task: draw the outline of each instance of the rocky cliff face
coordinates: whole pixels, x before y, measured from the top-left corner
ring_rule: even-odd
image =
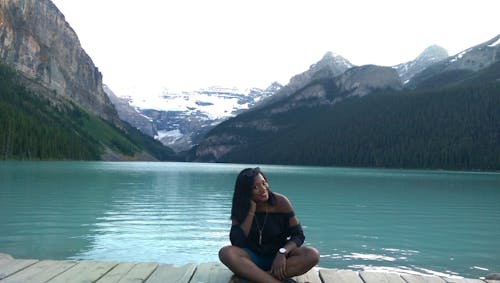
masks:
[[[397,72],[393,68],[370,65],[365,65],[367,66],[354,67],[346,71],[337,78],[337,83],[342,93],[348,93],[348,96],[363,96],[378,90],[402,90],[402,85]]]
[[[312,81],[326,79],[335,77],[343,73],[354,66],[346,59],[339,55],[337,55],[331,52],[327,52],[320,61],[310,66],[308,70],[291,78],[289,83],[278,90],[272,98],[267,100],[266,105],[282,98],[293,94],[302,89],[312,82]]]
[[[103,89],[108,96],[111,101],[114,105],[117,111],[120,118],[149,136],[154,137],[156,134],[156,130],[151,119],[140,113],[133,107],[129,104],[129,100],[125,98],[121,98],[116,95],[107,85],[103,85]]]
[[[64,16],[50,0],[0,0],[0,60],[12,66],[20,72],[32,86],[45,89],[47,95],[52,96],[51,99],[66,99],[74,102],[86,110],[96,114],[105,119],[116,122],[118,118],[116,111],[103,90],[102,83],[102,76],[90,58],[82,48],[76,34],[65,20]]]

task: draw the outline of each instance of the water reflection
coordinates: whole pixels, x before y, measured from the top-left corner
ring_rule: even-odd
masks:
[[[185,170],[170,170],[169,166],[151,167],[136,171],[124,170],[117,171],[121,183],[112,190],[112,201],[102,217],[98,218],[92,231],[92,243],[91,247],[76,254],[71,258],[78,259],[90,259],[99,258],[107,260],[155,261],[169,263],[181,263],[216,261],[217,250],[228,241],[229,215],[234,173],[228,173],[225,180],[223,172],[207,172],[198,168],[185,168]]]
[[[0,164],[0,237],[0,250],[19,258],[42,258],[63,259],[76,253],[81,249],[92,245],[91,237],[85,236],[90,233],[96,218],[100,217],[106,209],[107,201],[111,198],[109,191],[100,188],[110,186],[110,176],[101,174],[86,170],[74,170],[71,163],[62,162],[58,163],[12,162]]]

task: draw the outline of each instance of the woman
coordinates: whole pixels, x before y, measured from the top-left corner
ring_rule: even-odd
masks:
[[[291,204],[287,198],[280,194],[271,192],[264,173],[258,168],[248,168],[241,171],[236,180],[233,197],[231,215],[232,225],[230,233],[231,246],[223,247],[219,252],[219,259],[236,275],[252,282],[294,282],[290,278],[306,273],[319,262],[319,254],[316,249],[309,247],[302,247],[305,238],[300,224],[293,211]]]

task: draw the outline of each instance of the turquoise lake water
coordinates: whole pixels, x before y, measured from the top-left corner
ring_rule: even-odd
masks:
[[[102,260],[123,261],[151,261],[174,264],[216,262],[219,248],[228,244],[229,218],[234,181],[239,171],[250,166],[231,164],[108,162],[0,162],[0,251],[20,258]],[[260,165],[269,178],[271,190],[284,194],[290,199],[306,235],[306,244],[316,247],[322,255],[319,266],[330,268],[346,268],[358,270],[385,270],[415,273],[477,277],[500,270],[500,173],[409,170],[394,170]]]

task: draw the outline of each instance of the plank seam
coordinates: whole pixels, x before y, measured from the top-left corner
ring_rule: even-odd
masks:
[[[151,272],[143,281],[143,282],[147,282],[149,279],[159,267],[161,265],[157,264],[156,266]]]
[[[402,274],[399,274],[399,276],[404,282],[409,283],[411,283],[407,280],[406,280]]]
[[[362,282],[367,283],[366,279],[365,281],[364,278],[360,275],[362,274],[358,271],[356,271],[356,272],[358,276]]]
[[[4,277],[2,277],[0,276],[0,281],[12,276],[26,269],[39,262],[41,260],[37,260],[31,264],[24,267]],[[2,274],[0,273],[1,276]]]
[[[113,267],[109,269],[98,278],[94,281],[92,282],[96,282],[98,281],[102,278],[107,274],[117,267],[119,263],[115,263],[115,265],[113,265]]]
[[[192,283],[191,282],[198,269],[198,264],[196,264],[194,269],[188,281],[188,283]]]
[[[74,264],[72,265],[67,268],[56,274],[52,277],[45,281],[44,282],[44,283],[48,282],[52,280],[63,273],[70,269],[78,263],[79,262],[74,261],[70,261]]]

